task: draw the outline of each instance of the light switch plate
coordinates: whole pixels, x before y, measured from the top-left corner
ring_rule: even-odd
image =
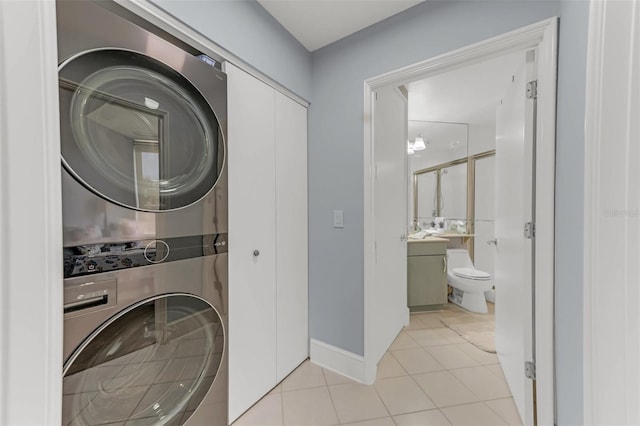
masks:
[[[336,228],[342,228],[344,227],[343,218],[343,210],[334,210],[333,213],[333,227]]]

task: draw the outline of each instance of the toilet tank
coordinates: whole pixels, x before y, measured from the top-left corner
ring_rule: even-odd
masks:
[[[447,256],[448,270],[451,271],[455,268],[459,268],[463,267],[474,268],[474,266],[466,249],[447,249]]]

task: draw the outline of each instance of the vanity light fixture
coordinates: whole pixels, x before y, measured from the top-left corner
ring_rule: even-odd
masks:
[[[411,141],[407,141],[407,152],[410,156],[411,155],[415,153],[413,143],[412,145]]]
[[[422,150],[426,149],[426,146],[424,140],[421,136],[421,134],[418,134],[418,135],[415,139],[413,147],[413,150],[416,151]]]

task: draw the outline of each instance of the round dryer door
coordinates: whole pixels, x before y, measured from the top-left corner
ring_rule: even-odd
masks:
[[[65,365],[63,381],[63,425],[134,424],[146,425],[157,424],[182,425],[202,401],[219,373],[224,347],[224,334],[221,318],[212,306],[198,297],[184,294],[172,294],[153,298],[134,305],[115,316],[95,330],[72,355]]]
[[[67,61],[60,66],[59,73],[61,128],[61,149],[63,164],[74,177],[100,196],[123,206],[145,211],[165,211],[185,207],[201,199],[214,187],[223,166],[224,145],[220,126],[210,105],[198,90],[183,76],[168,66],[147,56],[135,52],[119,50],[97,50],[80,55]]]

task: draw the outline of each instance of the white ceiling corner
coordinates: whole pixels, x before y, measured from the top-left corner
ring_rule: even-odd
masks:
[[[257,0],[270,14],[306,48],[310,51],[316,50],[418,4],[425,0]]]

